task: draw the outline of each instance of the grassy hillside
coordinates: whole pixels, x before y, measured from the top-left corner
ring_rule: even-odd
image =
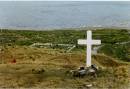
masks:
[[[0,87],[5,88],[17,88],[21,87],[28,88],[33,88],[37,87],[41,88],[45,87],[50,88],[75,88],[79,89],[86,88],[86,85],[91,84],[92,84],[92,88],[96,88],[101,89],[99,88],[122,89],[129,88],[128,83],[129,83],[130,73],[130,69],[129,71],[130,66],[129,62],[128,62],[130,58],[129,54],[130,52],[130,42],[129,44],[130,39],[129,30],[123,29],[103,29],[93,30],[93,39],[100,39],[102,40],[102,44],[100,49],[98,50],[98,54],[92,56],[92,63],[95,64],[100,67],[101,70],[100,70],[97,75],[97,79],[91,76],[86,76],[83,78],[74,78],[67,72],[70,70],[76,69],[80,66],[85,64],[86,52],[85,54],[86,46],[79,46],[77,43],[77,39],[86,39],[86,29],[80,30],[64,29],[48,31],[34,31],[14,30],[10,30],[4,29],[0,34],[0,76],[1,81],[0,83]],[[66,48],[64,47],[45,47],[41,48],[35,47],[29,47],[34,43],[42,43],[65,44],[72,44],[76,45],[76,49],[75,47],[71,52],[65,52]],[[39,73],[32,71],[35,70],[40,70],[43,69],[46,71],[43,73]],[[15,63],[13,62],[15,59]]]
[[[93,55],[92,59],[92,63],[98,65],[98,66],[104,68],[98,74],[98,75],[97,79],[91,76],[87,76],[83,78],[73,78],[67,71],[74,69],[76,69],[80,66],[85,64],[85,53],[78,52],[68,53],[63,53],[62,50],[56,50],[41,48],[32,48],[25,46],[17,46],[15,47],[7,47],[1,54],[0,75],[1,82],[0,83],[0,87],[7,87],[5,88],[12,87],[16,88],[20,87],[24,87],[28,88],[33,87],[37,87],[46,88],[44,87],[51,88],[77,88],[75,89],[84,88],[88,84],[92,84],[94,89],[95,88],[119,88],[123,89],[123,88],[127,87],[128,79],[127,80],[129,73],[128,75],[127,68],[128,64],[117,61],[116,61],[112,58],[104,55],[98,54],[100,55]],[[38,70],[43,69],[46,71],[43,73],[36,73],[32,71],[33,69]],[[12,60],[16,59],[16,63],[12,63]],[[120,84],[125,84],[121,86]]]

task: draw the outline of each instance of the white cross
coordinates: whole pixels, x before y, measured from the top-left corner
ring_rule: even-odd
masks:
[[[87,54],[86,65],[87,67],[91,66],[91,49],[92,45],[100,45],[101,44],[101,40],[92,40],[92,33],[89,29],[89,31],[87,31],[87,40],[81,39],[78,40],[78,44],[85,45],[87,45]]]

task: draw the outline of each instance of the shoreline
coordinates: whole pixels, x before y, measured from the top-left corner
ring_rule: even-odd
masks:
[[[48,31],[61,30],[92,30],[105,29],[103,30],[108,29],[112,29],[116,30],[123,29],[130,30],[130,27],[116,27],[110,26],[112,27],[73,27],[59,28],[23,28],[25,27],[21,28],[23,27],[17,28],[13,27],[15,28],[4,28],[0,27],[0,30],[19,30],[32,31]]]

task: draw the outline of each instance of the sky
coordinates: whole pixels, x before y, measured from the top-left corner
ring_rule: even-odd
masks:
[[[0,0],[1,1],[130,1],[130,0]]]

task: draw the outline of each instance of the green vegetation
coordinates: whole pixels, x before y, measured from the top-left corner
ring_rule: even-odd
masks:
[[[77,39],[86,39],[86,30],[85,28],[81,30],[67,29],[63,29],[47,31],[36,31],[26,30],[28,31],[22,30],[13,30],[3,29],[3,30],[0,34],[0,44],[3,45],[19,45],[24,46],[24,45],[28,46],[34,43],[46,43],[63,44],[75,44],[76,46],[77,47],[73,50],[78,50],[83,49],[84,51],[86,47],[81,46],[77,45]],[[126,61],[130,61],[130,57],[129,53],[130,47],[130,37],[129,30],[125,29],[100,29],[96,30],[93,30],[93,38],[97,39],[101,39],[102,41],[102,46],[100,50],[99,51],[100,53],[104,53],[109,56]]]
[[[128,47],[124,45],[120,45],[114,44],[116,45],[112,44],[105,44],[99,51],[100,53],[104,53],[112,57],[113,57],[126,61],[130,61],[130,59],[128,55],[129,51],[128,53]]]

